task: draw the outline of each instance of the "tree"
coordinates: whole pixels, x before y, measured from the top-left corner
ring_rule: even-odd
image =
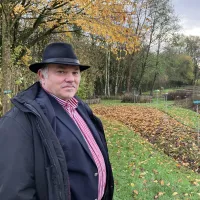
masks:
[[[2,101],[3,109],[3,113],[5,113],[10,107],[10,102],[5,94],[6,92],[11,90],[12,77],[11,76],[12,72],[11,70],[12,66],[11,57],[11,31],[10,26],[11,20],[10,15],[8,15],[6,14],[10,12],[10,4],[8,3],[2,5],[2,63],[1,61],[2,67],[2,72],[3,76],[2,83],[2,90],[1,95],[3,96]]]
[[[188,54],[192,57],[193,63],[193,84],[195,84],[199,77],[199,72],[200,72],[199,68],[200,56],[200,37],[196,36],[189,36],[185,38],[186,46],[186,52],[188,52]]]
[[[144,0],[140,1],[135,1],[135,15],[134,17],[132,16],[128,18],[127,22],[129,27],[133,29],[136,36],[137,35],[141,39],[145,37],[146,33],[149,28],[149,20],[148,16],[149,2]],[[131,82],[133,74],[135,63],[136,62],[135,58],[137,51],[138,50],[139,50],[141,43],[139,45],[134,43],[133,42],[133,47],[134,51],[132,53],[132,57],[131,61],[128,66],[127,86],[126,91],[129,92],[131,91]]]
[[[200,37],[198,36],[186,36],[178,34],[173,37],[173,41],[171,45],[176,51],[177,53],[181,54],[185,54],[191,57],[192,57],[193,69],[193,79],[192,84],[195,84],[199,78],[199,74],[200,70],[199,70],[200,52]]]
[[[138,39],[134,34],[132,29],[125,26],[125,22],[127,17],[134,14],[132,11],[128,11],[127,6],[133,4],[132,0],[123,1],[115,0],[100,1],[94,0],[69,0],[71,1],[61,0],[2,0],[0,4],[2,11],[2,58],[1,63],[2,69],[3,81],[8,83],[2,85],[2,91],[12,89],[12,69],[15,65],[15,70],[20,70],[24,67],[25,68],[31,59],[31,50],[36,44],[38,45],[46,40],[51,34],[61,34],[66,33],[67,37],[71,32],[83,30],[86,36],[90,33],[97,35],[104,39],[109,43],[113,43],[111,51],[116,51],[117,48],[116,43],[124,43],[130,52],[132,45],[137,43]],[[2,101],[3,107],[3,114],[8,110],[9,106],[8,102],[9,96],[4,94]]]
[[[158,66],[159,68],[159,58],[160,52],[162,45],[163,42],[167,42],[167,40],[173,32],[175,32],[177,28],[176,21],[177,20],[173,13],[173,11],[169,0],[151,0],[150,3],[149,8],[149,12],[148,16],[150,20],[150,27],[148,34],[148,38],[146,35],[144,42],[144,43],[146,50],[143,55],[142,60],[140,75],[139,76],[136,87],[138,91],[140,91],[143,78],[144,75],[146,71],[148,64],[148,58],[150,54],[150,50],[156,50],[155,72],[152,83],[152,87],[151,89],[153,92],[154,85],[157,77],[159,73]]]
[[[177,50],[170,46],[163,52],[162,53],[162,59],[165,71],[166,77],[167,75],[168,86],[179,86],[192,84],[193,76],[194,78],[193,71],[193,62],[192,57],[187,54],[182,53],[180,54]]]

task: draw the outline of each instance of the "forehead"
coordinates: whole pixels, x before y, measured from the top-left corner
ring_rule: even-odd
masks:
[[[71,65],[57,64],[49,64],[47,65],[49,69],[57,69],[72,70],[80,70],[80,67],[78,66]]]

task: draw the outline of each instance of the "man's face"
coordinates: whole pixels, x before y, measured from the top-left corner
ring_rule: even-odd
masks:
[[[48,74],[46,78],[39,69],[38,74],[42,85],[44,89],[56,96],[64,100],[67,100],[73,98],[76,93],[78,89],[81,77],[80,73],[80,69],[79,66],[74,66],[59,64],[48,64]]]

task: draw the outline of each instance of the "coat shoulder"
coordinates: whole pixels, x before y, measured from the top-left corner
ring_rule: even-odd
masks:
[[[22,130],[21,132],[24,132],[29,133],[30,137],[31,135],[31,127],[28,115],[29,115],[29,113],[25,113],[21,111],[21,110],[16,107],[13,107],[12,109],[8,111],[5,115],[0,118],[0,130],[4,129],[12,131]]]

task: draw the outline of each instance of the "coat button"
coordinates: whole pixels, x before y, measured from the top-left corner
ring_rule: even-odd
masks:
[[[95,173],[94,176],[98,176],[98,173]]]

